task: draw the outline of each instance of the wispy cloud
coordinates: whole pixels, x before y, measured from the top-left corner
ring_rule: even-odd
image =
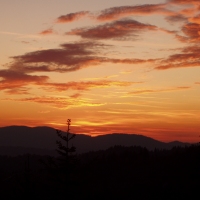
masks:
[[[112,21],[123,17],[139,15],[149,15],[156,14],[167,15],[171,15],[175,12],[169,10],[165,8],[166,6],[166,4],[143,4],[145,5],[132,6],[128,6],[114,7],[103,10],[101,12],[96,18],[100,21],[105,21],[112,20]]]
[[[102,77],[99,77],[87,78],[82,79],[86,81],[89,80],[93,80],[91,81],[98,80],[104,80],[112,78],[115,78],[119,76],[120,75],[114,74],[116,75],[110,75]]]
[[[130,95],[144,94],[153,93],[167,92],[171,92],[175,91],[184,90],[191,89],[191,87],[189,86],[181,86],[172,88],[158,89],[142,89],[133,91],[128,93]]]
[[[199,67],[200,63],[199,52],[200,54],[200,47],[197,43],[197,45],[191,46],[186,47],[181,50],[181,53],[177,54],[174,54],[170,56],[166,59],[162,60],[159,66],[155,67],[155,69],[162,70],[174,68],[192,67]]]
[[[175,15],[168,16],[165,18],[168,22],[172,23],[187,22],[187,17],[183,16],[185,15],[179,14],[173,14]]]
[[[194,17],[192,17],[188,19],[190,21],[188,22],[200,24],[200,14],[199,14]]]
[[[72,95],[70,95],[71,98],[75,98],[75,99],[80,97],[82,95],[80,93],[76,93]]]
[[[49,91],[59,91],[74,90],[78,90],[82,91],[91,89],[96,88],[104,88],[116,86],[119,87],[123,87],[130,86],[133,84],[137,84],[142,82],[137,82],[119,81],[115,81],[107,80],[103,79],[105,80],[89,81],[72,82],[62,83],[42,83],[41,86],[45,89]]]
[[[191,43],[198,42],[200,41],[200,31],[199,33],[200,28],[200,24],[194,23],[189,23],[185,24],[182,28],[182,31],[185,35],[187,39],[186,41],[189,42],[193,42]]]
[[[54,71],[61,72],[74,71],[80,69],[89,65],[94,65],[98,63],[102,60],[100,57],[96,56],[99,51],[102,47],[107,45],[98,44],[94,42],[78,42],[74,43],[70,43],[60,44],[60,48],[54,49],[49,49],[37,51],[30,52],[23,55],[17,56],[12,57],[13,63],[8,68],[13,69],[19,70],[25,73],[39,72],[43,71],[44,72],[49,72]]]
[[[157,27],[153,25],[147,24],[142,23],[134,20],[128,19],[122,19],[124,20],[117,21],[111,22],[113,23],[108,23],[94,27],[90,28],[79,28],[75,29],[65,34],[73,35],[77,35],[83,37],[81,38],[96,39],[118,39],[122,40],[128,38],[126,37],[130,37],[137,38],[141,32],[149,30],[157,30]]]
[[[0,80],[0,90],[6,90],[8,93],[13,94],[27,94],[28,92],[28,88],[23,87],[32,84],[40,84],[45,82],[48,80],[48,76],[43,76],[31,75],[25,74],[25,73],[12,70],[0,70],[0,78],[1,76],[2,80]]]
[[[51,28],[44,30],[38,34],[42,35],[50,35],[54,33],[54,30]]]
[[[182,5],[187,4],[200,5],[200,4],[199,0],[167,0],[167,2],[171,3],[178,4]]]
[[[53,107],[61,109],[68,109],[72,107],[81,107],[88,106],[86,107],[100,106],[105,105],[105,103],[101,103],[95,102],[95,100],[80,98],[76,99],[69,97],[63,97],[45,96],[41,96],[43,97],[38,97],[20,98],[16,99],[10,98],[3,99],[1,100],[11,101],[28,102],[32,102],[41,104],[45,104],[47,106]]]
[[[86,67],[92,66],[103,63],[114,63],[133,64],[148,63],[146,62],[152,63],[157,61],[159,59],[115,59],[107,57],[102,57],[98,55],[102,51],[109,47],[108,45],[104,45],[100,43],[94,42],[79,42],[75,43],[68,43],[60,45],[61,48],[55,49],[49,49],[30,52],[23,55],[17,56],[12,57],[13,61],[8,67],[11,71],[17,70],[24,73],[43,72],[61,72],[59,73],[74,71],[79,70]]]
[[[22,71],[15,70],[9,69],[11,70],[0,70],[0,76],[3,80],[0,80],[0,90],[5,90],[7,93],[12,94],[27,94],[28,90],[27,86],[30,85],[34,85],[39,87],[47,91],[61,91],[59,92],[70,90],[89,90],[95,88],[103,88],[115,86],[120,87],[124,87],[132,85],[132,84],[141,83],[141,82],[118,81],[117,80],[113,81],[106,79],[97,80],[93,81],[84,81],[61,83],[51,83],[48,76],[41,76],[26,74]]]
[[[64,15],[59,16],[56,20],[56,23],[67,23],[75,21],[83,17],[84,17],[90,13],[87,11],[79,11],[81,12],[71,13]]]

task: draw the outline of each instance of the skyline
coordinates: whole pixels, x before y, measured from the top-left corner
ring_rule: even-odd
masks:
[[[177,140],[185,142],[198,142],[200,133],[200,60],[199,56],[200,48],[200,2],[196,0],[191,1],[185,0],[158,0],[142,1],[119,0],[108,2],[104,0],[100,2],[95,0],[73,1],[57,0],[29,1],[21,0],[17,2],[7,0],[1,1],[0,14],[0,40],[1,44],[0,53],[1,57],[0,64],[0,106],[1,114],[0,127],[14,125],[39,126],[49,126],[63,130],[67,129],[66,123],[68,118],[72,119],[71,131],[78,134],[82,133],[94,136],[99,134],[118,133],[141,134],[164,142]]]

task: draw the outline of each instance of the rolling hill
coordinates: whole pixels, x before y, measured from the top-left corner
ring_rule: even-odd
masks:
[[[34,128],[23,126],[10,126],[6,127],[0,127],[0,155],[19,155],[28,153],[32,154],[49,155],[57,155],[55,149],[57,148],[56,144],[56,140],[60,139],[56,133],[56,129],[48,127],[32,127]],[[184,146],[188,144],[176,141],[178,142],[165,143],[142,135],[132,134],[115,133],[113,134],[103,135],[95,137],[88,136],[83,134],[77,134],[75,138],[71,141],[70,145],[74,145],[77,149],[77,154],[84,153],[90,151],[104,150],[108,148],[116,145],[127,146],[138,146],[145,147],[149,150],[154,150],[155,148],[160,149],[169,149],[175,146]]]

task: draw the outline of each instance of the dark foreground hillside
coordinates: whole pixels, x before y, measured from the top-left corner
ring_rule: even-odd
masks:
[[[175,147],[170,150],[158,150],[150,151],[142,147],[128,147],[116,146],[103,151],[91,152],[71,157],[68,166],[61,165],[66,161],[61,162],[60,158],[34,155],[26,155],[14,157],[0,156],[0,191],[1,199],[21,198],[22,199],[57,199],[61,198],[66,199],[176,199],[184,198],[192,199],[196,193],[199,195],[200,181],[200,145],[195,145],[187,147]]]

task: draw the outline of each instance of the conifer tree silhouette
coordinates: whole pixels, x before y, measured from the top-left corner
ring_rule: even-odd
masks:
[[[73,146],[69,147],[69,143],[74,137],[75,139],[76,134],[74,134],[70,133],[70,131],[71,119],[68,119],[67,122],[67,131],[65,135],[64,134],[62,131],[56,129],[58,137],[64,141],[64,145],[61,141],[57,140],[56,143],[58,147],[59,148],[55,150],[59,153],[60,157],[59,161],[60,160],[59,169],[62,174],[64,173],[65,180],[63,180],[67,183],[69,183],[70,179],[70,175],[73,171],[73,169],[75,162],[75,157],[74,153],[76,152],[76,148],[72,145]]]

